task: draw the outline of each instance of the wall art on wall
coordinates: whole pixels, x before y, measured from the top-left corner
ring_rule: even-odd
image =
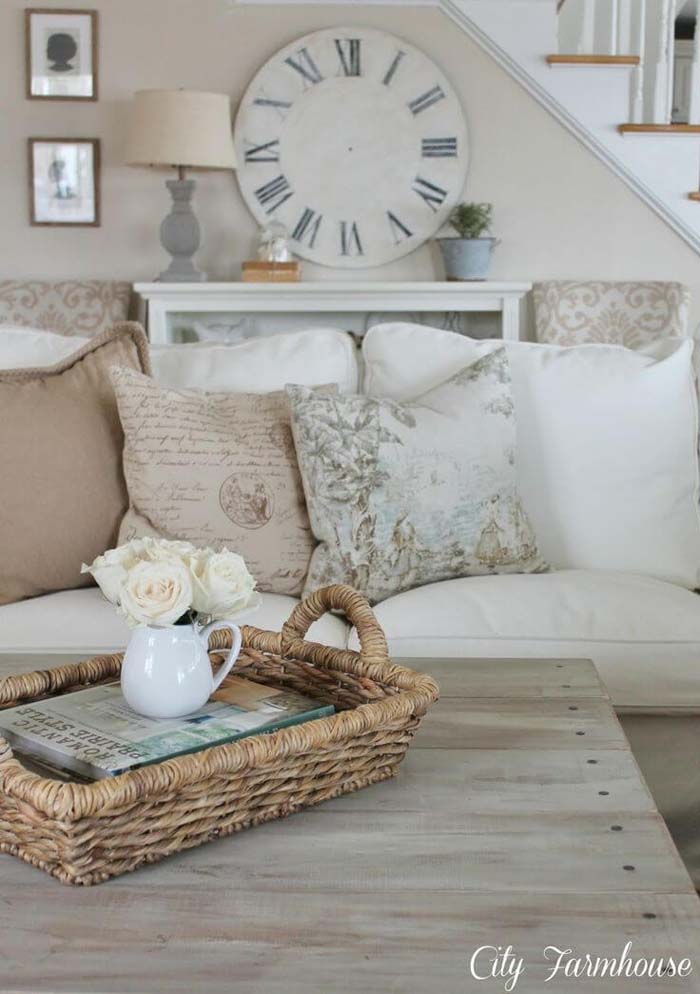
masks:
[[[100,226],[99,182],[100,143],[98,139],[29,138],[30,212],[32,225],[69,225]]]
[[[26,96],[30,99],[97,100],[98,91],[97,46],[97,12],[90,10],[70,10],[39,8],[25,10],[26,50]]]

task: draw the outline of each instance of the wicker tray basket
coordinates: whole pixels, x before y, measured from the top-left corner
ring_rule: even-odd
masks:
[[[243,650],[234,671],[260,683],[293,688],[337,707],[335,715],[163,762],[92,784],[65,783],[40,777],[24,768],[0,736],[0,851],[11,853],[69,884],[92,885],[178,852],[394,776],[424,713],[439,693],[436,683],[429,677],[390,663],[385,637],[365,598],[347,586],[324,587],[297,606],[279,634],[243,626]],[[0,708],[45,698],[119,676],[122,656],[118,654],[0,680]],[[342,610],[356,627],[362,651],[339,650],[303,640],[310,625],[328,610]],[[227,632],[215,633],[209,646],[216,663],[216,651],[226,647]]]

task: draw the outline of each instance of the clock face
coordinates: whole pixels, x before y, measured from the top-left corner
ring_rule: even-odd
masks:
[[[241,103],[234,130],[240,190],[247,204],[261,225],[276,219],[288,228],[294,253],[317,263],[339,267],[367,267],[387,263],[411,252],[440,228],[462,193],[468,161],[467,130],[461,106],[449,81],[424,54],[396,37],[370,29],[338,28],[312,33],[281,50],[256,74]]]

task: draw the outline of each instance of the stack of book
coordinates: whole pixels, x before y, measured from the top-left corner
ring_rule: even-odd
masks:
[[[334,708],[294,692],[273,688],[235,676],[229,677],[203,708],[184,718],[155,720],[139,715],[129,708],[117,682],[96,686],[72,693],[0,711],[0,733],[28,765],[45,775],[65,780],[93,780],[111,777],[148,765],[257,734],[273,732],[281,728],[334,714]]]
[[[286,262],[270,262],[269,261],[247,261],[242,264],[242,281],[247,282],[270,282],[274,283],[297,282],[301,280],[301,263],[297,260]]]

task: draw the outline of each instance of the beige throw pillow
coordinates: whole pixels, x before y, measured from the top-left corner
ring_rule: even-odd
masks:
[[[506,349],[497,350],[462,370],[446,382],[407,404],[365,396],[324,396],[301,386],[289,386],[294,436],[314,533],[320,542],[313,555],[306,582],[307,591],[329,583],[349,583],[375,602],[417,586],[461,576],[540,571],[547,568],[539,553],[537,542],[516,486],[516,425]]]
[[[97,337],[54,366],[0,371],[0,465],[2,469],[2,498],[0,502],[0,605],[45,593],[93,584],[92,577],[80,574],[81,564],[92,560],[116,542],[119,526],[128,504],[121,460],[123,437],[109,371],[116,364],[150,372],[147,341],[139,324],[123,323]]]
[[[112,374],[125,436],[124,467],[131,505],[120,530],[120,541],[144,535],[187,540],[201,546],[226,547],[243,555],[261,590],[292,595],[300,593],[314,547],[291,433],[288,401],[283,391],[267,394],[229,394],[167,389],[129,369],[114,369]]]

